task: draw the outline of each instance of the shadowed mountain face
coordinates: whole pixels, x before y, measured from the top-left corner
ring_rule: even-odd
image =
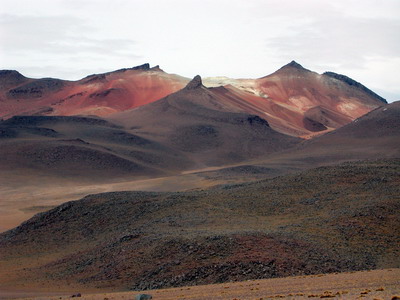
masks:
[[[265,178],[268,176],[278,176],[284,174],[297,172],[319,166],[334,165],[345,162],[352,161],[400,158],[400,102],[395,102],[383,106],[372,111],[349,124],[327,134],[303,142],[290,149],[272,154],[267,157],[258,159],[238,165],[200,173],[208,179],[221,180],[231,180],[239,182],[243,182],[243,178]]]
[[[385,100],[351,78],[330,72],[321,75],[310,71],[295,62],[291,62],[271,75],[257,79],[233,79],[222,77],[205,79],[205,86],[217,87],[214,92],[224,98],[224,107],[234,112],[256,115],[268,122],[272,128],[286,134],[308,138],[341,127],[373,109],[385,103]],[[164,72],[157,66],[152,68],[147,64],[102,74],[91,75],[78,81],[66,81],[52,78],[34,79],[27,78],[15,71],[5,70],[0,72],[0,117],[9,118],[15,115],[85,115],[107,116],[151,103],[183,88],[190,81],[186,78]]]
[[[218,96],[201,84],[201,78],[197,77],[182,90],[151,104],[113,116],[109,121],[99,118],[59,116],[36,116],[14,117],[0,123],[0,169],[2,174],[11,172],[20,176],[30,177],[37,174],[91,181],[105,180],[112,181],[117,178],[154,177],[175,174],[181,171],[240,162],[253,158],[266,156],[272,153],[289,148],[300,142],[300,139],[281,134],[271,129],[266,121],[257,116],[236,112],[230,112],[229,103],[224,104],[225,98]]]
[[[326,72],[322,74],[336,79],[342,81],[351,86],[354,86],[361,90],[362,90],[372,97],[375,98],[376,98],[385,103],[387,103],[386,100],[364,86],[360,83],[344,75],[335,73],[333,72]]]
[[[0,169],[2,175],[8,174],[23,177],[27,179],[41,175],[74,179],[78,181],[84,180],[93,182],[110,181],[123,177],[151,177],[170,174],[189,166],[190,162],[182,155],[154,141],[138,136],[100,118],[50,116],[27,116],[23,117],[14,117],[0,123]]]
[[[200,76],[196,76],[185,88],[158,101],[132,110],[113,115],[108,118],[111,122],[122,125],[126,128],[134,128],[135,132],[146,138],[154,140],[169,147],[183,152],[201,167],[222,165],[266,155],[289,148],[297,144],[300,140],[277,132],[270,128],[268,122],[257,116],[247,114],[233,106],[230,98],[203,86]]]
[[[210,190],[173,193],[120,192],[86,196],[81,200],[66,203],[47,212],[39,214],[16,228],[0,235],[0,276],[8,267],[9,275],[3,279],[3,286],[21,287],[29,282],[30,286],[39,287],[45,282],[61,288],[71,284],[76,288],[80,286],[125,289],[140,289],[224,282],[228,281],[380,268],[399,267],[399,225],[400,165],[398,160],[349,163],[338,166],[314,169],[303,173],[243,184],[222,186]]]
[[[296,150],[291,152],[292,157],[307,157],[321,163],[335,162],[353,159],[375,159],[385,157],[400,157],[400,102],[395,102],[378,108],[348,124],[334,131],[308,141]]]

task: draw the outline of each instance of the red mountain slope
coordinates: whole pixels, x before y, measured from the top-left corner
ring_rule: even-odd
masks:
[[[211,86],[224,85],[227,90],[234,95],[233,100],[242,108],[267,120],[273,128],[281,132],[292,135],[308,137],[340,127],[386,103],[386,100],[377,95],[359,83],[345,76],[329,72],[320,74],[307,70],[297,63],[293,61],[272,74],[255,80],[249,79],[209,78],[205,78],[205,86]],[[227,93],[224,89],[221,93]]]
[[[50,78],[38,79],[27,78],[15,71],[0,71],[0,117],[7,118],[17,115],[93,115],[102,116],[140,106],[155,101],[184,87],[188,80],[179,76],[163,72],[158,66],[150,68],[148,63],[140,66],[127,69],[123,69],[108,73],[91,75],[77,81],[68,81]]]

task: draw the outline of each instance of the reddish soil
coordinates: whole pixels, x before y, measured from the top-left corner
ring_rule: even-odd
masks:
[[[124,69],[108,73],[91,75],[78,81],[66,81],[55,79],[35,79],[25,78],[25,80],[8,80],[7,86],[1,83],[13,74],[7,74],[0,78],[0,97],[4,101],[0,101],[0,117],[7,118],[16,115],[31,115],[35,114],[46,115],[93,115],[102,116],[151,103],[184,87],[188,80],[179,76],[165,73],[157,67],[150,68],[147,64],[129,69]]]
[[[224,88],[216,88],[217,92],[230,98],[233,105],[249,113],[255,114],[267,120],[274,129],[286,134],[308,138],[339,128],[375,108],[385,104],[385,100],[359,83],[345,76],[333,73],[325,73],[321,75],[310,71],[293,61],[272,74],[258,79],[232,79],[224,77],[209,78],[205,81],[211,86],[224,85]]]

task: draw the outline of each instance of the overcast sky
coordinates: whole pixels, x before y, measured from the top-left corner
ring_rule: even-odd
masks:
[[[15,69],[30,77],[53,77],[76,80],[87,75],[133,66],[148,62],[153,66],[159,64],[164,71],[190,77],[199,74],[204,77],[222,75],[235,78],[256,78],[270,74],[283,65],[293,60],[316,72],[332,71],[350,76],[390,100],[400,100],[400,0],[194,0],[17,0],[0,0],[0,69]]]

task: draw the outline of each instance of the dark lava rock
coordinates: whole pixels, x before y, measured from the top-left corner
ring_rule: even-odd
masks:
[[[107,75],[112,74],[110,73],[124,72],[128,70],[141,70],[146,71],[150,70],[150,66],[149,63],[146,63],[144,64],[130,68],[125,68],[117,70],[113,72],[105,73]]]
[[[107,96],[111,93],[120,90],[115,88],[111,88],[100,92],[90,94],[89,97],[91,98],[100,97],[98,98],[103,98]]]
[[[15,116],[11,118],[1,122],[2,125],[11,126],[39,126],[45,124],[75,123],[82,124],[112,127],[116,128],[117,126],[103,119],[97,118],[82,117],[60,116]]]
[[[319,122],[307,117],[304,117],[303,120],[303,124],[306,129],[312,132],[317,132],[322,131],[327,129],[327,127]]]
[[[39,98],[43,96],[47,92],[54,92],[58,91],[63,88],[65,84],[62,80],[50,78],[45,78],[41,79],[38,79],[18,87],[10,90],[7,92],[7,96],[13,98]]]
[[[84,78],[82,84],[86,84],[96,82],[101,82],[106,81],[106,75],[104,74],[92,74],[94,75],[90,75]]]
[[[117,73],[122,73],[131,70],[141,70],[146,71],[150,70],[150,66],[149,63],[146,63],[141,65],[130,68],[124,68],[113,71],[100,74],[93,74],[88,76],[82,79],[85,80],[80,84],[86,84],[88,83],[100,81],[100,82],[107,81],[106,76]]]
[[[149,70],[150,68],[150,67],[149,63],[146,63],[144,64],[130,68],[132,70]]]
[[[70,297],[72,298],[77,297],[81,297],[81,293],[76,293],[78,294],[74,294]]]
[[[248,117],[247,120],[250,125],[260,125],[270,127],[268,121],[264,120],[266,119],[259,118],[261,117],[254,115],[252,115]]]
[[[148,300],[153,298],[151,295],[147,294],[138,294],[137,296],[136,294],[135,300]]]

